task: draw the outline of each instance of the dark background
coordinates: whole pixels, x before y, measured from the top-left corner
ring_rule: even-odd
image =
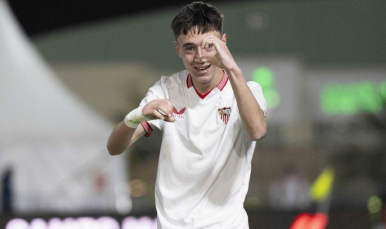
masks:
[[[80,0],[54,1],[34,0],[35,1],[17,0],[9,0],[9,3],[14,12],[28,35],[33,36],[50,31],[56,30],[64,27],[68,27],[85,23],[90,23],[100,21],[106,19],[142,13],[146,11],[158,10],[170,7],[179,7],[191,2],[187,0],[174,0],[152,1],[140,1],[116,0],[110,1]],[[218,0],[207,1],[205,2],[214,3],[219,2],[223,3],[232,1],[225,0],[221,1]],[[267,0],[256,0],[253,2],[270,2]],[[251,0],[243,0],[247,1]]]

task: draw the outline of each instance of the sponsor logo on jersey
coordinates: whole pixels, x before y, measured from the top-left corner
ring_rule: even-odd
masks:
[[[174,106],[173,108],[173,116],[177,118],[184,118],[184,113],[186,109],[186,107],[182,108],[179,112]]]
[[[229,107],[223,107],[225,108],[220,108],[218,109],[218,113],[221,119],[224,123],[225,124],[227,124],[228,121],[231,113],[231,108]]]

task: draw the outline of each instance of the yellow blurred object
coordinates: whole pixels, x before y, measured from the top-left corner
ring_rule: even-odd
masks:
[[[382,201],[378,196],[374,195],[375,196],[371,196],[368,201],[368,204],[367,204],[369,212],[373,214],[379,213],[382,209]]]
[[[310,190],[310,196],[313,201],[320,201],[324,200],[329,196],[331,192],[335,174],[333,168],[329,167],[325,168],[313,184]]]

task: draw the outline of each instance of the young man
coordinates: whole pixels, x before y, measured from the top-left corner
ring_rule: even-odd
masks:
[[[114,128],[108,141],[108,149],[111,155],[121,154],[130,145],[143,135],[149,136],[154,128],[159,128],[163,134],[156,184],[156,205],[158,217],[158,229],[196,228],[243,229],[248,228],[248,217],[243,207],[243,203],[248,189],[252,158],[256,141],[266,135],[266,124],[265,119],[266,105],[260,85],[254,82],[246,82],[242,73],[226,45],[227,36],[223,32],[223,15],[217,8],[202,2],[194,2],[184,7],[173,20],[172,27],[176,39],[175,44],[177,54],[181,57],[186,70],[167,77],[163,77],[151,87],[139,107],[128,114],[125,119]]]

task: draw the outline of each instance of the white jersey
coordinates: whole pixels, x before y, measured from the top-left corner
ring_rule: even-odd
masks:
[[[183,71],[168,77],[163,76],[154,86],[150,88],[146,96],[141,102],[142,106],[154,99],[169,99],[174,107],[174,116],[176,121],[172,123],[156,120],[140,123],[146,131],[146,136],[150,135],[154,127],[158,128],[163,132],[163,136],[159,160],[155,193],[158,222],[158,229],[249,229],[247,215],[243,207],[243,203],[248,190],[251,168],[251,162],[256,143],[250,139],[240,117],[232,88],[225,73],[217,87],[203,95],[198,93],[193,86],[191,76],[188,71]],[[248,82],[248,85],[264,113],[266,113],[266,104],[260,85],[254,82]]]

